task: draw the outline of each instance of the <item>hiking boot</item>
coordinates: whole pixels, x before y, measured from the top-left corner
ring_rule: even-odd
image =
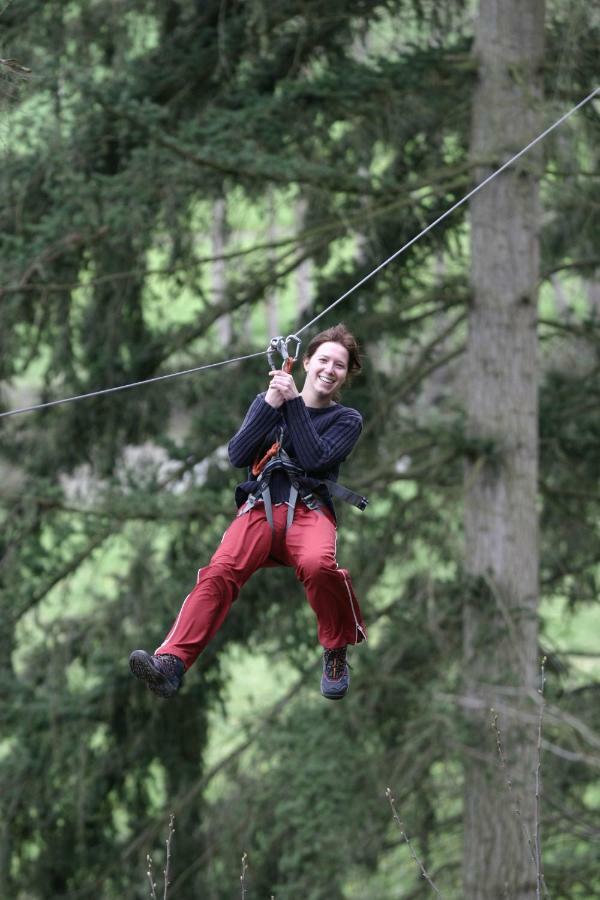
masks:
[[[323,660],[323,673],[321,679],[321,694],[328,699],[334,700],[338,700],[344,697],[348,690],[350,679],[348,664],[346,658],[347,646],[331,649],[324,649]]]
[[[135,677],[146,683],[149,689],[160,697],[169,698],[175,695],[183,683],[184,665],[181,659],[174,655],[169,654],[157,655],[151,655],[142,650],[134,650],[129,657],[130,670]]]

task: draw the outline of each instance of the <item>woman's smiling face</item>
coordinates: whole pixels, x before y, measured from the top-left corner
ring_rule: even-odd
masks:
[[[306,380],[302,395],[308,394],[308,399],[313,401],[313,405],[326,406],[332,402],[333,398],[343,385],[348,373],[349,355],[348,351],[342,344],[335,342],[325,342],[318,347],[310,358],[305,358],[303,363],[306,374]]]

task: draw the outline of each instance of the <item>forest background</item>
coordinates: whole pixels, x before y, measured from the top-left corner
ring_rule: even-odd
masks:
[[[132,648],[156,646],[233,515],[234,473],[224,452],[250,401],[266,384],[265,357],[34,413],[1,418],[1,564],[0,896],[9,900],[148,897],[147,853],[159,883],[169,816],[175,814],[169,897],[357,900],[403,898],[589,898],[599,895],[600,752],[598,564],[600,447],[599,104],[595,99],[545,140],[540,151],[479,193],[481,205],[464,205],[304,335],[343,320],[362,340],[365,368],[343,399],[364,414],[365,429],[342,480],[371,497],[367,512],[340,508],[339,562],[351,568],[371,638],[352,654],[352,689],[343,704],[326,703],[318,693],[320,659],[312,615],[290,570],[272,569],[254,576],[175,701],[163,704],[130,677],[126,660]],[[599,84],[600,11],[582,0],[329,1],[193,0],[20,0],[0,5],[1,369],[3,410],[148,378],[264,349],[271,336],[301,327]],[[525,233],[523,253],[505,245]]]

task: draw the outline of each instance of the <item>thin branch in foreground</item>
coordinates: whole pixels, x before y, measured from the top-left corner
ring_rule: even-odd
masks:
[[[246,896],[246,874],[248,866],[247,865],[247,855],[245,852],[242,857],[241,864],[241,873],[240,877],[241,891],[241,900],[245,900]]]
[[[540,698],[540,709],[538,723],[537,750],[537,761],[535,777],[535,855],[536,877],[536,900],[541,900],[542,890],[545,885],[542,870],[541,847],[541,771],[542,749],[542,733],[544,709],[544,694],[546,657],[542,657],[539,694]]]
[[[498,756],[508,793],[514,804],[513,811],[524,833],[527,843],[531,860],[535,864],[535,857],[533,841],[527,824],[524,820],[521,811],[521,807],[519,798],[513,790],[513,785],[503,748],[501,735],[498,723],[498,715],[495,709],[491,707],[490,712],[492,717],[491,724],[492,730],[494,731]]]
[[[426,870],[423,864],[417,856],[407,835],[403,824],[396,810],[395,801],[392,795],[391,789],[387,787],[385,793],[391,808],[393,817],[399,828],[401,836],[407,845],[412,856],[420,871],[422,876],[430,886],[437,896],[442,896],[440,892],[433,882]]]
[[[152,866],[152,859],[149,853],[146,857],[147,863],[147,869],[146,874],[149,882],[150,890],[150,896],[151,900],[157,900],[155,888],[156,888],[156,883],[154,882]]]
[[[163,870],[164,881],[163,888],[163,900],[167,900],[170,882],[171,848],[172,840],[175,830],[174,825],[175,817],[171,812],[169,819],[169,828],[166,840],[166,853],[165,866]],[[157,885],[154,879],[152,861],[150,854],[146,854],[147,866],[146,875],[149,883],[150,891],[150,900],[158,900],[156,892]]]
[[[536,774],[536,802],[535,821],[536,837],[532,839],[532,835],[522,815],[519,798],[513,791],[513,785],[503,748],[501,735],[498,723],[498,715],[493,707],[490,711],[492,715],[491,726],[495,734],[497,750],[501,768],[504,774],[505,782],[508,792],[514,803],[513,811],[521,827],[527,842],[530,858],[536,870],[536,883],[540,891],[543,887],[544,897],[551,897],[545,884],[538,858],[538,845],[539,837],[537,833],[539,828],[538,791],[538,781],[541,756],[541,715],[538,721],[538,770]],[[541,894],[537,893],[536,900],[540,900]]]
[[[171,852],[171,848],[172,838],[175,831],[174,824],[175,817],[171,812],[169,820],[169,830],[166,842],[166,858],[165,867],[163,871],[164,877],[164,887],[163,900],[167,900],[168,887],[170,883],[169,878],[170,874]]]

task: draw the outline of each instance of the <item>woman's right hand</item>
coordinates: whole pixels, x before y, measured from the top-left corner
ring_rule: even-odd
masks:
[[[266,393],[265,398],[265,402],[271,406],[276,409],[280,408],[284,402],[284,398],[279,390],[270,385]]]

